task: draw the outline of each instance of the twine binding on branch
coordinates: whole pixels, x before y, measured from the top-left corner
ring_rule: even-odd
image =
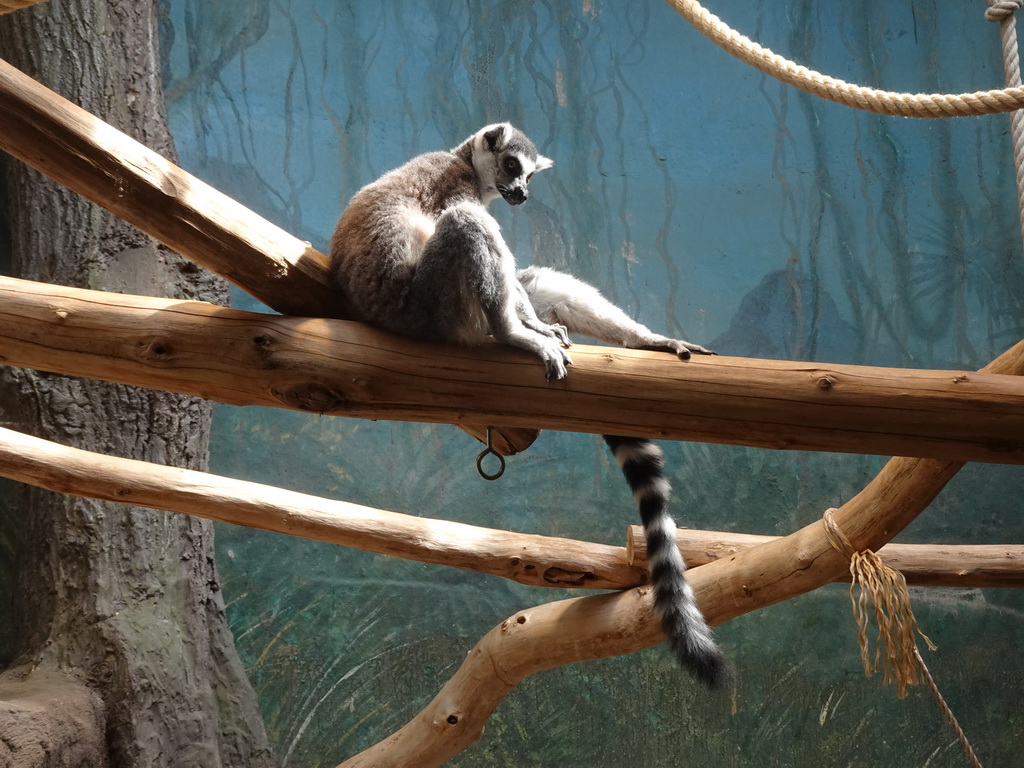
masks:
[[[870,677],[883,661],[883,684],[896,683],[898,698],[906,698],[908,685],[918,685],[918,666],[915,658],[916,648],[915,633],[920,634],[932,651],[936,649],[933,643],[919,628],[910,603],[908,589],[903,575],[885,564],[877,554],[869,550],[857,552],[833,519],[833,510],[829,509],[824,513],[825,533],[830,544],[850,561],[851,584],[850,595],[854,616],[857,623],[862,662],[866,676]],[[872,605],[878,631],[873,664],[869,654],[870,644],[867,633]]]
[[[833,518],[834,509],[828,509],[823,517],[825,535],[830,544],[849,560],[851,577],[850,596],[858,633],[863,668],[868,677],[879,670],[880,660],[884,664],[883,684],[896,683],[898,698],[906,698],[908,686],[926,682],[974,768],[982,767],[964,732],[940,692],[917,647],[915,635],[919,635],[933,652],[937,648],[919,627],[910,603],[909,591],[903,574],[885,564],[877,554],[870,550],[856,551]],[[870,657],[867,629],[872,607],[878,632],[873,663]]]

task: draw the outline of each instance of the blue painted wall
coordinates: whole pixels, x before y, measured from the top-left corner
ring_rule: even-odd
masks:
[[[329,2],[325,0],[168,0],[164,36],[171,125],[184,167],[322,250],[346,201],[360,186],[419,152],[455,145],[483,124],[510,118],[557,164],[536,178],[528,206],[494,211],[520,261],[557,266],[591,281],[644,323],[735,355],[916,367],[977,368],[1024,336],[1024,273],[1006,116],[927,121],[874,116],[830,104],[780,84],[726,55],[661,2]],[[450,764],[461,766],[692,765],[963,765],[963,757],[924,690],[903,701],[862,673],[845,588],[832,587],[728,623],[718,633],[739,674],[734,695],[709,698],[674,668],[662,649],[540,675],[517,688],[494,717],[482,742]],[[223,526],[218,551],[234,630],[285,765],[331,765],[388,735],[428,702],[479,636],[521,607],[561,597],[492,579]],[[217,417],[214,471],[390,509],[511,529],[619,543],[634,514],[624,483],[591,436],[547,433],[494,484],[478,479],[473,464],[479,445],[450,426],[375,423],[222,406]],[[1002,84],[997,28],[983,19],[984,4],[868,0],[854,5],[796,0],[714,0],[710,9],[773,50],[839,78],[900,92],[964,92]],[[666,446],[680,521],[692,527],[786,534],[853,496],[878,470],[881,458],[676,444]],[[1019,704],[1021,598],[1010,590],[914,590],[919,620],[940,648],[928,661],[986,763],[1009,764],[1024,745]],[[991,543],[1020,541],[1024,532],[1024,472],[1014,467],[969,466],[901,540]]]

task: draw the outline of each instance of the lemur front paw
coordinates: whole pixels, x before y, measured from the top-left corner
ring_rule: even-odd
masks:
[[[548,381],[559,380],[563,379],[567,374],[567,367],[573,364],[571,358],[559,344],[553,344],[546,348],[542,354],[542,358],[545,364],[545,376]]]
[[[555,323],[547,326],[552,336],[558,340],[564,347],[570,347],[572,343],[568,335],[568,329],[563,325]]]

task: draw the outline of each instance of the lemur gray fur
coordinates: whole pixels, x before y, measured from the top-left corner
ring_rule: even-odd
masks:
[[[423,154],[358,191],[342,214],[331,241],[331,272],[344,316],[408,337],[437,342],[476,343],[489,336],[532,353],[544,361],[547,379],[563,379],[570,364],[568,331],[632,348],[671,351],[686,361],[691,353],[714,354],[699,345],[654,334],[604,298],[595,288],[567,274],[537,266],[516,272],[515,261],[486,205],[500,197],[513,206],[526,202],[531,176],[553,164],[540,154],[527,136],[507,122],[486,126],[451,151]],[[670,487],[663,473],[663,451],[646,439],[604,436],[633,491],[645,530],[656,607],[675,657],[709,687],[721,687],[731,678],[728,666],[695,602],[693,591],[683,576],[686,566],[676,544],[676,525],[667,510]]]

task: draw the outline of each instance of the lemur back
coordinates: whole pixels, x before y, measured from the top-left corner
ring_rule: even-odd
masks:
[[[568,330],[627,347],[672,351],[685,361],[692,353],[713,354],[701,346],[652,333],[602,297],[596,289],[568,275],[542,267],[517,272],[513,257],[485,205],[500,196],[512,206],[526,202],[530,177],[552,164],[522,132],[505,123],[486,126],[451,151],[423,154],[358,191],[345,210],[331,240],[331,276],[338,289],[343,315],[392,332],[423,340],[470,344],[484,340],[487,335],[535,354],[544,361],[547,379],[563,379],[570,364]],[[674,521],[667,511],[670,487],[663,474],[662,449],[645,439],[604,435],[633,492],[645,530],[656,607],[675,656],[711,688],[725,684],[731,675],[683,575],[686,567],[676,543]]]
[[[505,123],[483,129],[452,151],[422,155],[358,191],[343,214],[331,242],[332,274],[349,316],[393,332],[426,340],[474,344],[489,334],[501,341],[533,353],[545,362],[547,378],[562,378],[571,360],[563,347],[569,344],[564,327],[540,322],[516,278],[514,258],[502,239],[499,226],[485,206],[499,195],[516,206],[528,199],[527,184],[535,171],[550,166],[525,135]]]
[[[438,152],[419,156],[400,168],[386,174],[357,193],[342,215],[331,241],[331,271],[335,283],[344,293],[345,306],[355,318],[386,329],[408,334],[414,331],[404,308],[418,261],[426,243],[435,232],[437,220],[446,209],[460,202],[473,200],[476,193],[476,175],[471,166],[453,153]]]

